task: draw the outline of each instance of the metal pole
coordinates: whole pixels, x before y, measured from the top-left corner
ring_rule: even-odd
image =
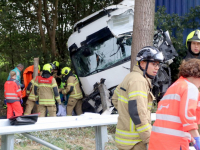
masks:
[[[2,135],[1,138],[1,149],[4,150],[13,150],[14,148],[14,134],[10,134],[6,135]]]
[[[106,141],[107,143],[108,141],[107,126],[95,126],[95,136],[96,146],[96,150],[104,150],[105,148]]]
[[[31,139],[36,142],[41,144],[51,149],[56,150],[64,150],[54,145],[43,140],[32,135],[28,133],[23,133],[21,134],[25,136],[30,139]]]

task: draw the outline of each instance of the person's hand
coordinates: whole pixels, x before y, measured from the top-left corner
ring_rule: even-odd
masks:
[[[20,99],[20,103],[23,104],[23,99]]]
[[[195,142],[194,146],[196,150],[200,150],[200,137],[195,137],[194,136]]]

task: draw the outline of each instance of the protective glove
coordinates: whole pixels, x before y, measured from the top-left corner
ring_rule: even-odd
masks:
[[[194,136],[195,142],[194,146],[196,150],[200,150],[200,137],[195,137]]]
[[[20,99],[20,103],[23,104],[23,99]]]

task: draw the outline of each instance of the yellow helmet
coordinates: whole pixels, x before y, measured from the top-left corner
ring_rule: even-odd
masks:
[[[38,69],[40,72],[40,65],[38,65]]]
[[[187,37],[186,42],[186,46],[188,49],[188,42],[194,41],[199,42],[200,42],[200,30],[194,30],[196,31],[192,31]]]
[[[43,71],[48,71],[50,74],[52,70],[53,69],[51,65],[49,64],[45,64],[43,67]]]
[[[71,70],[69,67],[64,67],[61,72],[62,75],[68,75]]]
[[[57,67],[59,67],[59,62],[58,61],[54,61],[53,64]]]

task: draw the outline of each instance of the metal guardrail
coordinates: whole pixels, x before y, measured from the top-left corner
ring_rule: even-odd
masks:
[[[95,127],[95,132],[96,150],[104,150],[105,144],[108,140],[107,133],[107,125],[110,125],[117,124],[118,115],[102,115],[91,113],[86,113],[85,115],[79,116],[56,117],[44,117],[38,118],[38,120],[35,124],[31,125],[11,126],[8,119],[1,119],[0,122],[0,135],[2,136],[1,141],[1,149],[4,150],[13,150],[14,148],[14,134],[19,133],[20,133],[28,138],[33,140],[37,142],[54,150],[62,150],[62,149],[37,137],[34,136],[29,133],[30,132],[40,131],[53,130],[72,128],[87,127]],[[152,113],[151,116],[151,121],[155,121],[156,117],[156,113]],[[194,150],[194,148],[190,146],[190,150]]]

